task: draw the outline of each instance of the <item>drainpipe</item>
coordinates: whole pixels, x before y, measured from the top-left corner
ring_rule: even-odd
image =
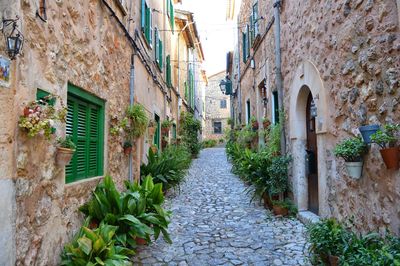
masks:
[[[278,93],[278,103],[281,111],[284,111],[283,98],[283,86],[281,68],[281,54],[280,45],[281,47],[280,40],[280,14],[281,0],[275,0],[273,5],[274,9],[275,29],[274,33],[275,41],[275,53],[276,75],[276,85]],[[280,142],[281,152],[284,156],[286,154],[286,150],[285,129],[285,125],[284,121],[280,121],[281,125],[281,140]]]
[[[238,116],[239,120],[238,123],[241,124],[242,111],[242,107],[241,90],[241,70],[240,66],[241,62],[240,55],[240,40],[241,40],[239,24],[240,26],[240,20],[238,16],[238,22],[237,20],[238,28],[237,26],[238,42],[238,52],[237,50],[238,56],[238,86],[237,90],[238,104],[238,109],[240,116]]]
[[[135,69],[134,64],[135,55],[134,52],[131,56],[130,76],[130,82],[129,86],[130,94],[130,105],[133,105],[134,103],[134,77],[135,79],[134,70]],[[129,167],[128,178],[130,182],[133,182],[133,155],[134,154],[130,153],[129,158]],[[138,144],[140,144],[139,143],[138,139],[136,142],[137,151],[136,154],[139,154],[139,155],[136,155],[140,158],[140,151]]]

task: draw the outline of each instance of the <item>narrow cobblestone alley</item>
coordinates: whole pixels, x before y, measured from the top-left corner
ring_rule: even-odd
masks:
[[[169,245],[161,238],[154,244],[140,248],[134,262],[140,265],[303,265],[307,264],[306,253],[307,247],[304,234],[305,228],[298,220],[290,219],[275,218],[261,206],[256,203],[250,203],[250,195],[245,193],[246,186],[239,178],[230,172],[231,165],[227,161],[224,148],[203,149],[198,159],[194,160],[185,183],[181,187],[181,192],[167,201],[166,207],[173,211],[170,228],[173,244]]]

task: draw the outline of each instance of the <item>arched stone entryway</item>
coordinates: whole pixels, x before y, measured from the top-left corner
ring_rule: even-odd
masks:
[[[325,147],[325,137],[328,121],[328,108],[325,88],[316,67],[310,61],[303,61],[299,66],[294,77],[290,90],[289,127],[289,131],[291,143],[291,151],[293,158],[292,178],[294,199],[300,211],[310,210],[310,202],[309,179],[306,170],[306,151],[309,145],[307,141],[307,126],[310,124],[307,121],[307,104],[311,95],[317,109],[317,115],[315,118],[315,126],[314,130],[316,135],[316,147],[319,147],[316,153],[316,161],[318,162],[316,171],[317,177],[317,188],[313,188],[317,190],[317,206],[315,212],[322,216],[326,215],[328,211],[326,197],[327,193],[326,184],[326,153],[323,147]]]

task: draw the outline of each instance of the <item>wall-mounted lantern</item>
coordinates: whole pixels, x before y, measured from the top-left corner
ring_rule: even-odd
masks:
[[[220,87],[222,93],[226,95],[231,95],[232,93],[232,82],[227,78],[225,79],[220,81],[219,87]]]
[[[310,114],[312,118],[316,118],[318,114],[317,111],[317,105],[316,107],[315,103],[313,99],[311,102],[310,110]]]
[[[255,69],[255,61],[253,57],[250,62],[250,67],[253,69]]]
[[[22,49],[24,41],[24,38],[22,34],[18,29],[17,20],[18,22],[19,18],[17,15],[16,19],[3,19],[2,31],[6,42],[6,46],[7,52],[11,60],[15,59],[17,55],[19,55]]]

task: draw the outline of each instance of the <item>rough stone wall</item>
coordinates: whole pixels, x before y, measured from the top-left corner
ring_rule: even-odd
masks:
[[[363,178],[359,181],[348,179],[341,159],[334,158],[332,151],[338,141],[357,133],[357,128],[366,123],[375,123],[400,122],[400,95],[399,90],[400,70],[400,28],[395,0],[387,1],[358,0],[360,1],[308,1],[302,2],[284,1],[282,12],[282,71],[284,78],[285,95],[289,95],[288,89],[299,62],[303,59],[310,60],[318,69],[329,98],[329,115],[333,122],[328,128],[325,147],[319,151],[326,153],[328,169],[327,185],[329,189],[328,199],[331,215],[344,220],[354,217],[355,227],[362,230],[374,230],[389,227],[398,235],[400,227],[400,171],[386,171],[377,147],[373,145],[365,159]],[[286,96],[285,101],[287,107],[289,100]]]
[[[16,208],[16,265],[57,265],[60,259],[59,255],[65,243],[70,240],[82,223],[82,216],[77,210],[88,198],[101,177],[93,178],[70,184],[65,184],[64,169],[55,166],[55,150],[54,140],[48,141],[41,137],[29,138],[16,126],[18,118],[26,104],[35,99],[37,88],[59,95],[66,104],[67,98],[67,86],[69,82],[89,92],[106,101],[105,119],[104,172],[113,176],[120,188],[128,175],[128,157],[123,154],[122,147],[123,138],[109,136],[108,132],[110,119],[116,117],[121,118],[129,102],[129,76],[132,48],[114,19],[101,1],[67,1],[47,2],[48,22],[44,23],[36,17],[37,1],[22,1],[19,15],[23,23],[23,33],[25,37],[25,44],[22,55],[16,60],[12,75],[13,79],[10,90],[14,93],[9,100],[14,102],[14,113],[8,117],[16,135],[10,135],[10,140],[17,140],[15,152],[16,164],[11,171],[14,176]],[[142,69],[140,61],[136,59],[135,64],[138,69],[135,85],[137,94],[134,100],[146,103],[146,109],[153,105],[161,106],[160,114],[164,115],[163,104],[164,100],[163,95],[157,97],[157,89],[147,79],[147,71]],[[56,133],[59,137],[65,134],[65,125],[59,125]],[[145,97],[155,99],[150,103],[143,101]],[[143,82],[151,84],[148,88],[140,86]],[[141,139],[135,149],[141,149]],[[117,14],[120,18],[122,13],[117,9]],[[112,0],[112,8],[117,8]],[[8,155],[6,160],[13,161]],[[142,92],[148,90],[143,97]]]
[[[355,228],[362,231],[391,229],[394,233],[399,234],[400,224],[400,172],[386,170],[376,145],[372,145],[366,157],[362,179],[356,182],[348,177],[342,160],[334,157],[333,149],[340,140],[357,134],[359,125],[377,123],[400,122],[400,95],[399,91],[400,81],[400,47],[399,10],[395,0],[361,0],[337,1],[328,1],[282,1],[281,30],[282,75],[284,80],[285,124],[288,138],[292,129],[289,115],[290,91],[296,70],[304,60],[308,60],[317,68],[327,95],[329,122],[326,133],[320,137],[324,144],[319,150],[328,159],[325,163],[328,175],[326,179],[328,209],[327,214],[343,220],[353,218]],[[262,43],[264,53],[257,49],[254,56],[256,63],[256,85],[259,79],[257,60],[268,60],[270,81],[267,87],[272,89],[275,83],[274,70],[274,45],[273,26]],[[244,122],[246,98],[256,97],[256,90],[248,92],[252,83],[247,67],[240,59],[242,78],[241,82],[242,94],[242,122]],[[239,24],[250,15],[250,7],[254,1],[242,1]],[[273,14],[272,3],[266,3],[266,7],[259,12],[265,18],[262,23],[266,23]],[[242,54],[241,35],[239,37],[239,50]],[[288,151],[293,143],[288,140]]]
[[[219,139],[223,137],[224,129],[228,127],[227,121],[230,116],[230,97],[226,95],[222,94],[219,85],[220,81],[225,78],[225,71],[218,73],[213,75],[209,77],[209,84],[206,89],[205,102],[206,115],[205,116],[205,127],[203,131],[203,139]],[[218,121],[222,122],[222,130],[221,134],[214,134],[213,122]],[[226,108],[220,108],[220,100],[226,100]]]

